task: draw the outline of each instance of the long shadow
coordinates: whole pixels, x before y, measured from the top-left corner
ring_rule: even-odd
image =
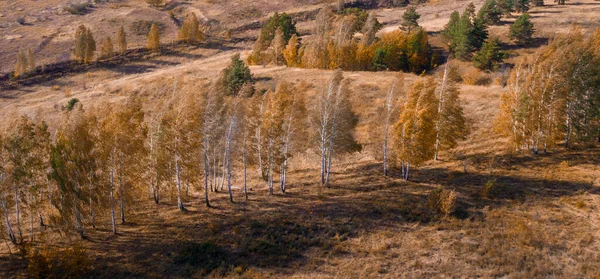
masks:
[[[23,78],[16,80],[11,80],[10,73],[0,77],[0,92],[17,89],[23,87],[32,86],[40,83],[52,81],[62,77],[99,69],[115,70],[113,67],[139,61],[144,61],[153,55],[156,55],[144,48],[129,49],[126,54],[117,56],[107,60],[103,60],[87,64],[82,64],[71,60],[47,65],[43,68],[39,67],[34,71]],[[161,52],[157,55],[180,57],[188,59],[200,59],[203,55],[186,53],[181,50],[184,46],[179,43],[171,43],[161,46]],[[207,41],[194,46],[196,48],[215,49],[224,51],[241,49],[239,47],[231,46],[228,42],[217,39],[208,39]],[[133,73],[139,73],[142,69],[136,69]],[[144,70],[149,70],[149,67]]]
[[[509,50],[528,49],[532,49],[540,47],[548,44],[549,40],[548,38],[543,38],[535,37],[537,38],[532,38],[530,42],[524,45],[518,44],[514,44],[500,43],[500,48],[504,50]]]

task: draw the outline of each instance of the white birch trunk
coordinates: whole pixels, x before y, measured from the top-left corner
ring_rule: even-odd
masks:
[[[177,193],[177,197],[178,207],[180,211],[185,211],[184,205],[183,205],[181,197],[181,186],[180,171],[179,160],[178,155],[175,155],[175,167],[176,175]]]
[[[2,192],[2,198],[0,201],[0,206],[2,209],[3,214],[5,218],[6,227],[9,238],[13,244],[17,244],[17,240],[13,231],[12,228],[9,217],[8,212],[6,205],[6,199],[5,201],[6,196],[4,192]]]
[[[117,234],[115,212],[115,208],[114,187],[114,158],[110,158],[113,163],[113,167],[111,168],[110,179],[110,189],[111,217],[112,231],[113,235]]]

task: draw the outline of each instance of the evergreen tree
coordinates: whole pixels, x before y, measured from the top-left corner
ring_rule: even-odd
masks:
[[[158,26],[154,23],[153,23],[150,29],[148,36],[148,41],[147,48],[152,51],[158,51],[160,47],[160,36]]]
[[[514,5],[513,7],[515,12],[522,13],[524,13],[528,11],[529,9],[529,0],[514,0]]]
[[[123,55],[126,53],[127,49],[127,44],[126,35],[123,25],[122,27],[122,24],[117,33],[117,42],[116,42],[118,50],[121,55]]]
[[[412,6],[408,7],[404,14],[403,13],[401,24],[401,28],[409,33],[415,28],[419,26],[417,21],[420,17],[420,15],[416,10],[416,6]]]
[[[466,60],[470,58],[472,52],[480,48],[488,36],[487,27],[483,18],[474,16],[474,6],[469,5],[461,15],[456,11],[452,13],[449,21],[442,32],[444,36],[449,42],[449,52],[455,57],[459,59]]]
[[[460,16],[458,12],[454,11],[451,15],[450,21],[445,27],[443,33],[445,37],[449,40],[449,49],[453,56],[463,60],[467,59],[474,48],[473,45],[473,38],[472,34],[473,26],[469,14],[465,12]]]
[[[488,36],[487,26],[483,20],[479,18],[473,18],[473,28],[471,32],[471,36],[472,44],[474,50],[478,50],[482,47],[483,43],[487,40]]]
[[[499,8],[503,15],[510,16],[511,14],[514,10],[514,1],[516,0],[498,0],[497,5],[498,3],[498,8]]]
[[[496,0],[486,0],[484,4],[480,9],[477,16],[481,21],[483,24],[488,25],[498,25],[500,22],[502,14],[502,10],[498,6]]]
[[[509,37],[513,40],[520,44],[527,44],[532,41],[532,36],[535,31],[533,25],[530,20],[530,17],[528,13],[524,13],[518,18],[512,26],[511,24],[510,30]]]
[[[296,29],[295,23],[289,15],[285,13],[281,14],[275,13],[267,22],[263,27],[259,35],[251,53],[248,58],[248,63],[253,64],[258,64],[265,63],[265,55],[263,53],[270,47],[278,29],[281,29],[283,33],[283,40],[287,45],[287,43],[293,35],[299,35]]]
[[[222,91],[231,96],[237,95],[245,85],[249,84],[252,88],[250,91],[253,92],[252,79],[252,75],[249,68],[240,58],[240,54],[235,54],[231,60],[231,64],[223,70],[219,82]]]
[[[480,51],[476,52],[473,58],[474,65],[479,69],[484,70],[493,70],[497,69],[499,65],[503,60],[505,58],[506,54],[500,50],[498,38],[487,39]]]
[[[544,0],[532,0],[530,3],[534,6],[538,7],[540,6],[544,6]]]

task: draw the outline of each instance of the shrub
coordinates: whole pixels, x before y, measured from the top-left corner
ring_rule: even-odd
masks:
[[[76,104],[80,102],[77,98],[74,98],[70,99],[65,107],[65,108],[67,111],[71,111],[75,106]]]
[[[489,180],[488,180],[484,186],[482,191],[481,194],[482,197],[491,199],[497,196],[500,192],[500,188],[498,184],[496,183],[496,179],[494,178]]]
[[[82,247],[74,246],[74,247],[63,249],[52,247],[31,248],[27,249],[26,257],[28,262],[27,269],[28,276],[32,278],[83,278],[87,277],[91,270],[91,263],[86,251]]]
[[[471,85],[478,85],[483,86],[491,84],[492,81],[490,77],[484,73],[477,69],[473,69],[469,71],[468,71],[461,76],[461,78],[464,84]]]
[[[146,4],[147,3],[155,7],[157,7],[163,4],[163,0],[146,0]]]
[[[17,17],[17,21],[16,19],[17,23],[19,23],[20,25],[24,25],[25,23],[25,18],[21,17],[19,17],[18,19]]]
[[[443,214],[446,218],[456,211],[457,193],[453,190],[445,190],[440,187],[430,192],[429,198],[429,205],[430,209],[434,211]]]
[[[87,13],[89,8],[93,6],[89,3],[79,3],[77,4],[73,3],[66,7],[65,6],[65,10],[71,14],[76,15],[83,15]]]

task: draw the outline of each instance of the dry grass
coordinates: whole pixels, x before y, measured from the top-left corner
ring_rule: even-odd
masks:
[[[441,161],[428,163],[416,169],[411,182],[401,180],[397,171],[392,170],[390,179],[380,176],[378,120],[384,94],[398,73],[353,72],[344,74],[351,82],[353,107],[360,117],[357,137],[364,146],[364,153],[348,155],[334,164],[331,188],[319,189],[317,185],[316,155],[309,153],[294,158],[288,193],[269,196],[264,183],[253,178],[250,182],[250,201],[244,201],[238,188],[234,191],[236,203],[230,204],[225,193],[209,193],[214,207],[209,209],[203,206],[201,193],[194,191],[186,199],[187,213],[177,211],[172,191],[166,191],[161,205],[154,205],[149,198],[131,207],[127,224],[119,226],[119,235],[111,237],[107,212],[102,212],[97,230],[86,230],[87,240],[72,239],[91,256],[91,275],[98,277],[139,277],[160,278],[215,277],[252,278],[429,278],[433,277],[500,278],[594,278],[600,269],[600,215],[598,211],[600,178],[600,149],[572,150],[552,148],[549,153],[536,156],[508,153],[506,140],[494,134],[492,130],[502,88],[492,75],[483,87],[479,81],[461,85],[461,98],[470,129],[469,137],[456,148],[440,154]],[[118,102],[131,93],[146,97],[146,110],[153,112],[170,93],[177,78],[180,90],[196,90],[207,85],[227,63],[233,52],[244,52],[245,44],[216,48],[182,48],[170,54],[152,56],[126,64],[95,68],[85,73],[74,73],[38,84],[0,93],[0,119],[9,119],[22,114],[46,119],[53,130],[61,117],[60,107],[73,97],[90,106],[103,101]],[[54,56],[70,48],[72,31],[64,23],[85,21],[98,28],[98,35],[106,35],[100,26],[108,21],[116,27],[142,19],[164,22],[167,41],[174,36],[176,29],[166,13],[135,1],[123,1],[123,6],[101,5],[84,16],[52,15],[50,21],[61,27],[51,31],[39,24],[9,28],[22,39],[0,41],[3,62],[18,45],[36,43],[39,39],[34,31],[51,36],[51,42],[36,53]],[[597,2],[581,0],[562,7],[551,5],[531,10],[539,35],[567,29],[567,20],[582,22],[583,27],[592,27],[598,9]],[[256,88],[270,88],[283,80],[299,84],[308,99],[320,89],[331,75],[330,71],[269,67],[252,67],[252,72],[260,81]],[[207,18],[230,20],[223,7],[230,7],[233,14],[243,8],[244,1],[199,1],[176,11],[177,16],[192,8],[202,10]],[[434,31],[445,23],[452,9],[466,5],[468,1],[459,1],[457,6],[439,1],[423,8],[423,24]],[[0,249],[0,277],[25,277],[27,263],[4,245]],[[32,8],[23,6],[22,1],[0,2],[0,10],[12,12],[6,17],[31,16],[34,8],[50,9],[65,0],[33,1]],[[49,227],[42,231],[36,228],[37,236],[60,247],[70,245],[68,238],[59,238]],[[292,9],[291,1],[269,1],[269,5],[257,7],[264,16],[276,10]],[[392,27],[402,9],[379,10],[382,21]],[[429,206],[430,194],[438,189],[445,196],[434,210]],[[534,50],[517,48],[501,37],[514,56]],[[508,23],[491,29],[494,34],[504,34]],[[407,88],[417,77],[405,73]],[[134,45],[144,42],[140,35],[131,41]],[[473,67],[465,63],[461,69],[468,72]],[[313,6],[305,5],[294,9],[308,9]],[[13,66],[2,64],[2,70]],[[237,174],[235,186],[241,182]]]

